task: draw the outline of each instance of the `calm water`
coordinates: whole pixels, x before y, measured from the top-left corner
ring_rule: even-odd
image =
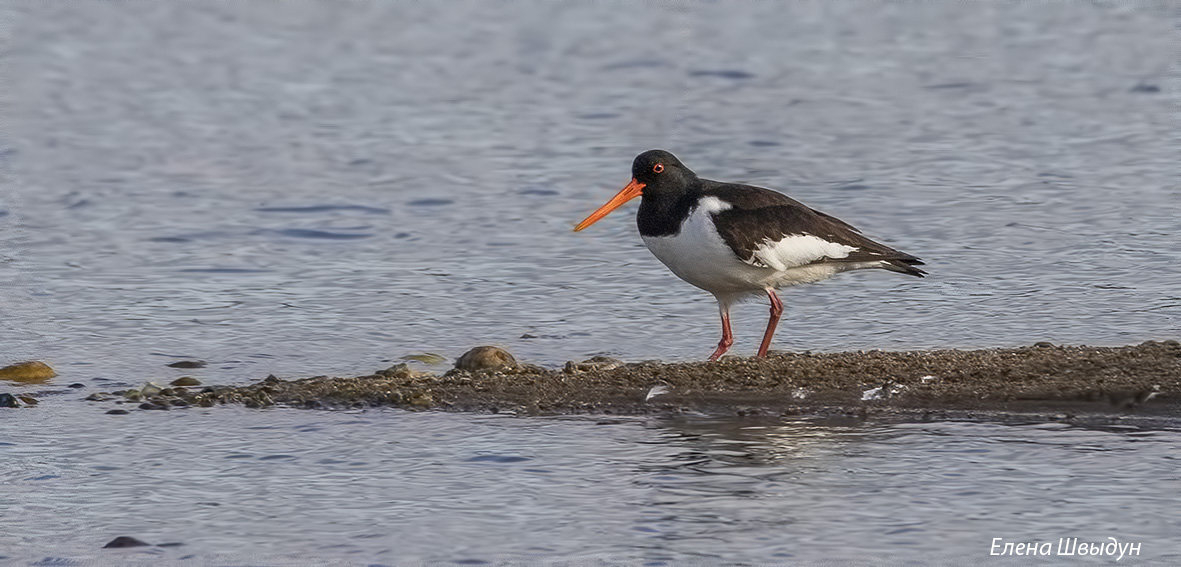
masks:
[[[1009,426],[963,423],[880,425],[850,422],[524,418],[373,411],[362,413],[227,409],[136,413],[118,420],[95,411],[82,412],[63,406],[40,410],[48,428],[18,432],[3,443],[0,550],[12,558],[117,561],[189,558],[222,564],[345,561],[358,564],[514,562],[559,558],[578,564],[780,563],[883,560],[943,564],[954,558],[987,559],[992,539],[1056,542],[1061,537],[1143,542],[1142,557],[1164,565],[1181,561],[1176,489],[1181,480],[1181,431],[1091,430],[1058,425]],[[115,535],[132,534],[152,543],[184,543],[180,547],[122,551],[98,549]]]
[[[601,353],[628,359],[700,359],[717,341],[713,299],[675,279],[641,246],[629,207],[579,235],[568,229],[627,182],[632,156],[651,147],[669,148],[703,176],[776,187],[930,263],[931,277],[921,281],[885,273],[853,274],[783,294],[788,307],[776,346],[802,350],[1003,346],[1040,341],[1121,345],[1181,335],[1178,153],[1175,5],[1166,2],[965,4],[846,2],[788,4],[382,3],[62,3],[3,2],[0,15],[12,39],[2,61],[4,120],[0,135],[0,361],[48,360],[62,375],[48,386],[0,391],[83,389],[45,397],[39,409],[0,413],[0,554],[19,561],[92,557],[115,534],[187,544],[151,551],[169,559],[225,553],[228,562],[312,558],[376,562],[574,558],[783,562],[843,558],[923,560],[986,554],[990,538],[1141,537],[1146,555],[1177,558],[1176,433],[958,424],[894,426],[868,424],[542,420],[410,414],[219,410],[109,416],[76,400],[89,391],[191,374],[208,383],[374,370],[413,352],[456,356],[475,344],[500,344],[528,361],[552,365]],[[753,352],[766,313],[752,304],[735,312],[736,353]],[[198,372],[163,367],[179,357],[210,361]]]

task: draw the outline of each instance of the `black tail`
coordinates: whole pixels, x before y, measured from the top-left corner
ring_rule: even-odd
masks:
[[[921,278],[925,276],[926,272],[915,267],[917,265],[925,265],[918,257],[909,256],[889,259],[884,261],[886,269]]]

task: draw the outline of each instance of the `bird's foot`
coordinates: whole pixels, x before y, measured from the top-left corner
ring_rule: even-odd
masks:
[[[723,342],[718,345],[716,350],[712,353],[708,359],[709,362],[714,362],[721,358],[728,350],[732,343]]]

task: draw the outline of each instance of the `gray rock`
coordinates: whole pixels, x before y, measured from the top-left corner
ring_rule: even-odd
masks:
[[[581,362],[568,361],[565,366],[564,372],[569,373],[574,373],[585,372],[595,370],[610,370],[623,365],[622,361],[614,358],[603,356],[595,356]]]
[[[412,372],[407,364],[403,363],[400,363],[383,370],[376,371],[375,375],[390,378],[408,378],[412,376]]]
[[[122,548],[135,547],[150,546],[150,544],[129,536],[119,536],[106,544],[103,548]]]
[[[191,369],[198,368],[202,368],[206,366],[206,361],[185,361],[180,361],[172,363],[167,365],[169,367],[176,368]]]

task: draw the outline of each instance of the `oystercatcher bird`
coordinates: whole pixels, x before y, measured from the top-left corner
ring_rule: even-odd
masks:
[[[848,223],[811,208],[780,193],[765,188],[701,179],[668,151],[652,150],[639,154],[633,162],[631,182],[574,228],[575,232],[583,230],[633,198],[642,197],[636,221],[647,248],[679,278],[714,295],[718,303],[722,325],[722,338],[709,360],[719,359],[733,343],[729,313],[732,304],[749,296],[765,293],[770,300],[770,316],[757,356],[765,357],[784,307],[775,290],[781,287],[821,281],[841,272],[877,268],[923,278],[925,272],[913,266],[924,264],[919,258],[870,240]]]

